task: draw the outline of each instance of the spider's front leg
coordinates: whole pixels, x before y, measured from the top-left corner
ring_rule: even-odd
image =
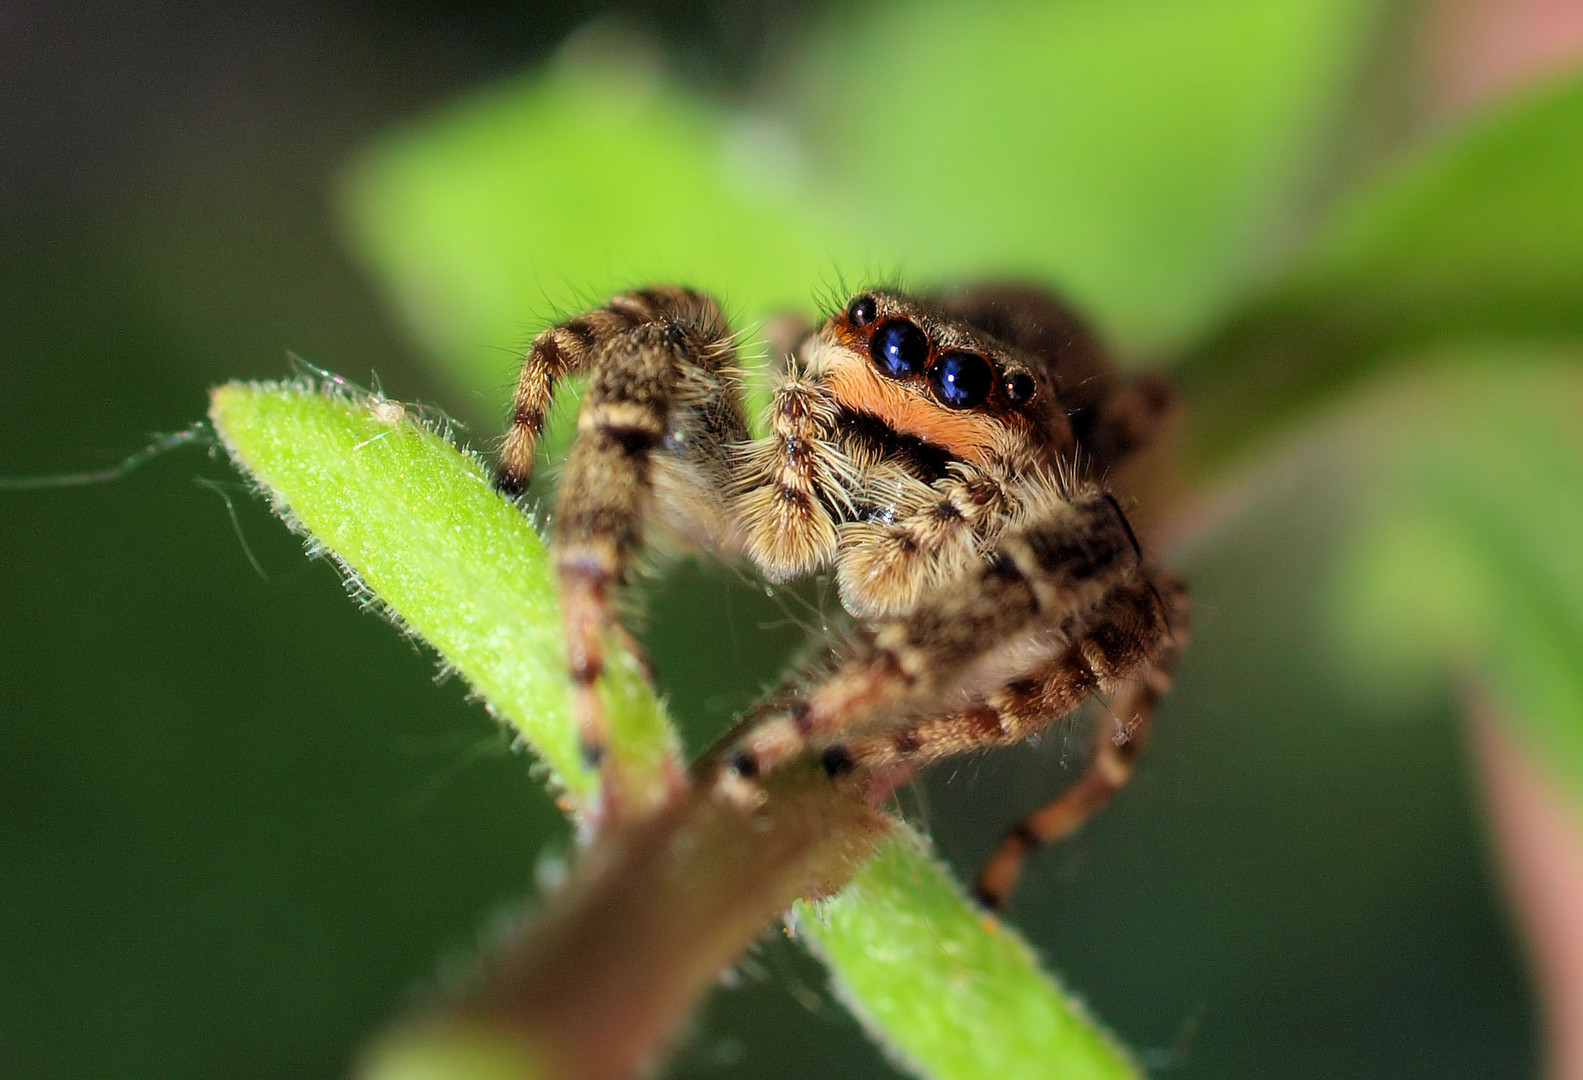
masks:
[[[973,891],[980,903],[993,910],[1004,906],[1030,852],[1069,836],[1101,808],[1129,781],[1148,736],[1159,701],[1171,686],[1174,670],[1191,629],[1187,594],[1174,579],[1162,583],[1155,594],[1170,622],[1153,655],[1143,662],[1121,686],[1110,704],[1109,716],[1100,717],[1086,769],[1076,782],[1013,826],[975,880]]]
[[[616,772],[609,767],[609,735],[596,683],[604,668],[604,635],[617,630],[613,592],[624,582],[642,542],[644,520],[651,510],[662,457],[682,459],[696,482],[689,484],[688,510],[702,510],[697,501],[721,490],[728,467],[726,447],[746,438],[731,335],[715,302],[689,290],[663,287],[614,296],[606,305],[539,334],[525,358],[496,480],[497,488],[511,495],[524,491],[556,379],[584,370],[588,376],[574,440],[565,465],[552,526],[552,559],[559,586],[578,730],[584,759],[601,771],[601,803],[594,820],[617,818],[630,808]]]
[[[1065,640],[1059,635],[1117,585],[1136,575],[1141,559],[1135,538],[1113,497],[1097,492],[1068,500],[1059,500],[999,541],[988,564],[963,575],[901,619],[883,624],[859,640],[855,654],[810,688],[783,714],[757,723],[742,736],[731,755],[729,772],[740,779],[767,772],[840,734],[910,712],[938,711],[937,703],[952,693],[975,690],[975,681],[1003,681],[1012,669],[1038,663]],[[723,790],[730,795],[734,786],[727,776]]]

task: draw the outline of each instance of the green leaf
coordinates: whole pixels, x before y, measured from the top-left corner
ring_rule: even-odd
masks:
[[[586,802],[596,781],[581,765],[568,707],[555,598],[543,545],[519,509],[494,493],[479,462],[412,421],[395,402],[297,385],[232,384],[214,390],[210,416],[232,456],[263,488],[284,516],[348,569],[355,590],[435,648],[538,752],[570,796]],[[1125,1060],[1060,993],[1009,929],[984,922],[913,836],[865,866],[852,888],[801,921],[842,980],[844,997],[882,1039],[929,1076],[956,1078],[975,1054],[998,1075],[1132,1076]],[[866,804],[842,794],[816,769],[776,777],[766,812],[749,818],[700,794],[637,824],[640,843],[628,834],[586,859],[585,893],[552,897],[550,926],[580,927],[567,942],[536,940],[540,951],[573,950],[583,968],[598,966],[630,997],[638,969],[656,986],[704,986],[727,958],[715,955],[728,929],[746,945],[769,912],[810,882],[788,874],[810,874],[824,887],[837,887],[883,830]],[[456,1066],[458,1080],[535,1073],[525,1062],[541,1047],[499,1042],[500,1027],[486,1024],[478,1041],[451,1023],[386,1043],[370,1075],[403,1077]],[[656,786],[677,752],[674,734],[634,667],[620,667],[609,695],[616,761]],[[590,965],[578,942],[625,939],[643,939],[648,963],[634,966],[629,952],[604,965]],[[961,1032],[964,1022],[974,1030],[950,1053],[923,1032]],[[611,896],[624,896],[620,925],[601,927],[615,909]],[[632,877],[618,880],[614,869],[631,864]]]
[[[1060,1078],[1064,1080],[1118,1080],[1140,1076],[1136,1066],[1039,967],[1029,948],[1012,929],[977,910],[949,874],[930,854],[925,839],[900,827],[843,891],[831,901],[798,904],[794,930],[832,970],[836,992],[898,1063],[918,1075],[944,1080]]]
[[[808,170],[789,134],[770,120],[731,116],[664,86],[605,69],[561,67],[470,98],[378,146],[348,177],[345,202],[358,246],[424,341],[465,384],[505,396],[532,332],[625,288],[661,282],[684,282],[716,294],[742,325],[779,309],[806,310],[813,292],[855,265],[855,245],[799,182]]]
[[[1477,119],[1402,165],[1339,212],[1300,271],[1250,307],[1195,352],[1178,371],[1191,399],[1202,457],[1217,458],[1236,450],[1250,438],[1389,362],[1417,358],[1428,345],[1470,340],[1553,341],[1583,339],[1583,153],[1583,79],[1573,78]]]
[[[1198,0],[1062,0],[990,0],[980,3],[886,4],[856,18],[843,11],[815,60],[806,125],[820,152],[820,172],[893,254],[906,278],[925,282],[1022,276],[1059,285],[1103,322],[1110,338],[1135,348],[1162,345],[1198,329],[1273,248],[1271,237],[1354,70],[1379,6],[1367,0]]]
[[[544,546],[521,510],[494,492],[479,462],[403,416],[401,407],[378,398],[359,399],[321,392],[305,384],[229,384],[213,391],[210,416],[236,463],[258,482],[284,517],[347,569],[353,593],[385,608],[399,624],[432,646],[533,749],[575,806],[585,805],[597,787],[597,777],[582,764],[569,707],[561,625]],[[616,763],[634,791],[660,791],[679,751],[676,736],[631,658],[620,652],[606,677]]]
[[[1446,370],[1382,397],[1372,410],[1390,421],[1358,451],[1371,457],[1373,511],[1340,565],[1336,608],[1349,671],[1408,688],[1451,675],[1476,677],[1483,689],[1507,707],[1497,710],[1518,737],[1583,805],[1583,564],[1583,401],[1583,379],[1576,356],[1503,350],[1490,355],[1445,357]]]

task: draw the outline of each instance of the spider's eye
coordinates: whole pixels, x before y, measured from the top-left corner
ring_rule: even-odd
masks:
[[[1036,386],[1031,375],[1023,371],[1016,371],[1007,375],[1003,384],[1004,393],[1009,401],[1013,404],[1021,404],[1032,398],[1035,392]]]
[[[976,353],[963,351],[951,351],[942,355],[929,371],[930,380],[937,396],[948,407],[959,409],[972,408],[982,403],[988,396],[994,384],[994,371],[986,358]]]
[[[922,371],[927,361],[929,350],[928,337],[916,325],[905,320],[896,320],[882,325],[874,334],[870,347],[873,359],[883,372],[895,378],[903,378],[917,374]]]
[[[848,306],[847,313],[850,322],[857,327],[864,327],[873,321],[877,314],[877,305],[873,296],[865,294],[853,299]]]

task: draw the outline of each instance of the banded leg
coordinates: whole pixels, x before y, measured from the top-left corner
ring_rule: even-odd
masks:
[[[822,386],[791,372],[776,387],[769,419],[771,434],[744,447],[731,489],[735,515],[747,531],[742,540],[747,554],[771,581],[784,581],[827,564],[836,552],[837,524],[833,508],[844,505],[849,512],[853,464],[831,445],[828,435],[836,423],[836,406]]]
[[[765,720],[744,733],[730,761],[738,778],[764,773],[841,733],[956,691],[974,691],[973,678],[1003,654],[1028,656],[1024,663],[1039,663],[1039,654],[1060,646],[1059,631],[1102,599],[1110,588],[1136,574],[1140,559],[1136,542],[1114,499],[1103,493],[1056,503],[1038,519],[1003,539],[987,566],[963,576],[938,598],[927,600],[905,618],[885,625],[859,641],[857,653],[818,683],[783,715]]]
[[[952,715],[921,719],[890,730],[829,744],[822,753],[823,764],[833,775],[849,771],[909,773],[944,757],[1020,743],[1081,708],[1096,693],[1110,693],[1144,671],[1160,650],[1170,631],[1160,592],[1148,577],[1117,586],[1088,619],[1069,645],[1029,677],[1013,680],[987,694],[982,702]]]
[[[1158,587],[1164,609],[1169,612],[1170,623],[1155,655],[1117,693],[1108,716],[1101,717],[1094,736],[1093,747],[1085,771],[1074,784],[1011,828],[974,882],[974,895],[986,908],[1000,909],[1013,889],[1028,855],[1038,848],[1071,835],[1118,792],[1130,778],[1149,733],[1158,703],[1171,686],[1172,674],[1190,633],[1190,609],[1186,592],[1172,580]]]
[[[844,607],[860,618],[890,618],[914,608],[925,593],[945,584],[952,570],[973,564],[975,554],[999,538],[990,529],[1014,517],[1013,497],[999,481],[986,475],[950,476],[927,488],[898,468],[894,479],[880,475],[870,486],[906,490],[909,485],[920,489],[905,502],[905,510],[889,523],[854,521],[841,526],[837,577]]]
[[[659,287],[632,291],[614,296],[603,306],[584,313],[538,334],[527,351],[513,398],[512,413],[495,475],[495,488],[512,497],[524,493],[531,479],[534,451],[548,415],[555,384],[563,376],[587,370],[615,337],[647,323],[662,322],[685,328],[695,340],[698,362],[718,368],[734,363],[735,356],[728,327],[716,302],[706,295],[679,287]]]
[[[517,406],[496,484],[505,491],[520,490],[526,478],[554,379],[581,366],[590,376],[563,475],[552,530],[552,559],[558,579],[577,722],[584,756],[594,766],[607,765],[608,730],[596,683],[604,668],[604,635],[620,631],[614,616],[614,590],[623,583],[643,539],[644,519],[651,512],[656,479],[655,454],[683,420],[690,425],[675,441],[724,469],[725,446],[744,437],[729,333],[712,302],[683,290],[649,290],[614,298],[607,306],[539,335],[531,349],[518,390]],[[619,817],[627,800],[615,771],[602,767],[602,803],[595,820]]]

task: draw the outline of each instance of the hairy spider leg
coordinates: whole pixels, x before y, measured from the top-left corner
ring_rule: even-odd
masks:
[[[1065,647],[1034,671],[1005,682],[963,709],[947,715],[923,717],[890,730],[829,743],[823,747],[822,760],[831,774],[849,771],[914,771],[942,758],[976,750],[1015,745],[1086,705],[1095,693],[1111,693],[1142,672],[1169,631],[1160,590],[1154,585],[1156,570],[1117,586],[1093,611],[1076,624]]]
[[[1012,827],[974,881],[973,894],[988,909],[1002,909],[1018,879],[1030,852],[1071,835],[1099,810],[1130,780],[1149,733],[1159,701],[1171,687],[1173,672],[1190,635],[1191,623],[1189,594],[1173,579],[1161,578],[1155,594],[1162,617],[1169,618],[1155,652],[1140,663],[1116,693],[1109,715],[1101,717],[1095,731],[1092,750],[1085,771],[1075,783]]]
[[[868,725],[962,689],[976,666],[1003,659],[1023,646],[1038,651],[1073,618],[1098,603],[1113,586],[1136,575],[1142,560],[1134,536],[1112,497],[1103,493],[1051,504],[1042,515],[1004,537],[987,564],[960,577],[900,620],[884,623],[858,640],[855,654],[806,691],[785,713],[755,724],[740,739],[729,761],[738,781],[767,773],[802,754],[812,745],[829,742],[841,732]]]
[[[534,445],[542,429],[557,378],[586,370],[588,381],[562,479],[552,527],[551,557],[559,582],[569,669],[582,754],[601,774],[601,804],[593,817],[600,823],[622,817],[629,808],[616,771],[610,767],[608,726],[596,684],[604,669],[604,636],[622,633],[615,617],[615,590],[624,583],[643,541],[643,527],[662,469],[655,466],[661,449],[690,457],[706,480],[691,486],[690,496],[698,503],[723,487],[727,445],[746,439],[733,340],[716,304],[705,296],[683,289],[651,289],[615,296],[604,306],[544,332],[535,339],[523,368],[495,485],[507,494],[523,491],[530,476]]]

